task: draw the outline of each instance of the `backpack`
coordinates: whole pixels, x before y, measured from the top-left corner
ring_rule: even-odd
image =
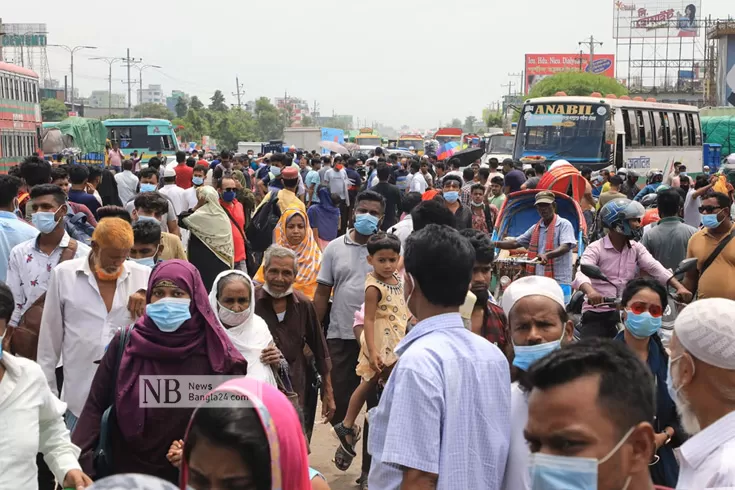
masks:
[[[94,233],[95,228],[87,222],[87,216],[82,212],[74,214],[69,206],[69,211],[66,218],[65,228],[70,237],[89,246],[91,245],[92,234]]]
[[[278,203],[277,193],[272,193],[271,198],[258,209],[248,225],[246,232],[247,242],[248,240],[247,248],[255,252],[263,252],[273,243],[273,233],[278,222],[281,216],[281,212]]]

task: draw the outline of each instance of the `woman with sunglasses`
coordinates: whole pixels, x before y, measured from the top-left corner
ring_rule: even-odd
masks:
[[[667,292],[659,283],[650,278],[638,278],[629,282],[622,294],[623,315],[625,330],[617,335],[616,339],[625,343],[650,369],[656,381],[656,416],[654,421],[656,454],[652,456],[650,471],[654,484],[675,488],[678,478],[679,468],[673,450],[684,442],[685,436],[681,428],[675,405],[667,392],[667,375],[668,355],[659,336],[663,314],[667,304]]]

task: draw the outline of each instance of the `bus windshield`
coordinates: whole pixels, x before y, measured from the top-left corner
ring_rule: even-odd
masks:
[[[515,143],[514,159],[519,159],[526,156],[543,156],[552,161],[560,159],[596,162],[604,161],[610,149],[605,143],[605,123],[609,116],[609,110],[607,106],[599,104],[581,104],[565,102],[550,104],[529,104],[524,107],[523,115],[520,120]]]
[[[108,135],[111,141],[117,141],[120,147],[123,151],[142,150],[147,150],[151,152],[162,151],[166,151],[171,152],[176,150],[172,135],[163,134],[149,135],[147,126],[116,126],[108,128]]]
[[[377,147],[381,145],[381,139],[378,137],[357,137],[356,139],[356,143],[361,146],[372,146]]]
[[[494,154],[512,154],[514,145],[515,137],[507,135],[495,135],[489,137],[487,147],[487,153]]]
[[[459,135],[454,136],[438,135],[435,139],[442,145],[452,141],[460,143],[462,137]]]
[[[420,148],[419,147],[423,148],[423,141],[419,140],[398,140],[397,145],[398,148],[408,148],[413,147],[416,149]]]

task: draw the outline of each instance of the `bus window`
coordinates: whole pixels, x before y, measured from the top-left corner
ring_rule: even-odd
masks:
[[[646,139],[646,146],[650,147],[657,146],[657,140],[655,135],[657,133],[654,113],[651,111],[646,111],[642,113],[645,127]]]
[[[694,129],[695,138],[694,145],[698,146],[702,145],[702,139],[699,113],[695,113],[691,115]]]
[[[674,146],[681,146],[680,126],[677,120],[678,113],[668,112],[667,117],[670,125],[671,145]]]
[[[663,112],[658,112],[657,123],[657,146],[670,146],[670,137],[669,133],[668,122]]]
[[[679,129],[680,143],[681,146],[692,146],[689,139],[689,135],[686,113],[676,113],[676,122]]]
[[[630,122],[629,117],[629,111],[626,109],[622,109],[622,116],[625,135],[625,139],[624,139],[626,147],[632,147],[632,131]]]

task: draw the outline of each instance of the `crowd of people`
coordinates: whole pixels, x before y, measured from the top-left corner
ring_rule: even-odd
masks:
[[[323,155],[306,151],[264,154],[178,152],[169,166],[160,154],[145,162],[113,146],[106,166],[51,162],[34,155],[0,178],[0,436],[7,449],[0,458],[0,488],[177,488],[329,489],[325,476],[308,462],[317,415],[333,426],[335,467],[346,472],[361,449],[360,489],[693,489],[735,487],[735,290],[729,277],[735,263],[732,186],[721,192],[720,176],[691,178],[680,163],[667,175],[652,173],[643,187],[631,170],[581,174],[585,186],[578,204],[589,224],[589,242],[580,255],[576,224],[559,214],[559,193],[539,188],[549,170],[543,163],[438,161],[432,156],[401,157],[377,147],[371,155]],[[204,377],[221,380],[205,390],[199,405],[149,406],[144,396],[150,377]],[[505,201],[516,192],[533,189],[538,220],[519,236],[492,236]],[[530,261],[496,299],[490,294],[495,253],[523,249]],[[586,295],[578,320],[567,308],[572,287]],[[689,257],[698,263],[677,278],[674,270]],[[248,403],[217,404],[225,396]],[[368,410],[362,428],[358,422],[364,406]]]

